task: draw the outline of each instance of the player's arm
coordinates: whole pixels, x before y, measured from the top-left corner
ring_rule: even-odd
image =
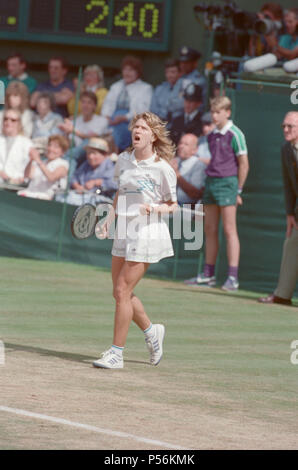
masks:
[[[143,204],[140,208],[140,213],[143,215],[150,215],[151,213],[158,214],[169,214],[173,213],[177,210],[178,206],[177,202],[171,201],[165,201],[158,205]]]

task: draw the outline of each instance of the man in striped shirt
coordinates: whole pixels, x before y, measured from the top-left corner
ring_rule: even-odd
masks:
[[[238,270],[240,251],[240,246],[236,221],[237,206],[242,204],[241,194],[248,173],[249,167],[246,143],[244,133],[230,120],[231,112],[231,100],[224,96],[211,99],[211,115],[216,128],[207,136],[211,159],[206,171],[207,176],[203,198],[205,214],[205,261],[204,272],[199,274],[196,281],[200,285],[216,286],[215,267],[218,250],[218,236],[219,222],[221,217],[227,245],[227,255],[229,267],[227,279],[222,287],[225,291],[236,291],[239,287],[238,276]]]

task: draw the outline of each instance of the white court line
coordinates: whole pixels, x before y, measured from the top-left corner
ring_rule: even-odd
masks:
[[[115,431],[94,426],[71,421],[65,419],[59,418],[37,413],[31,412],[24,410],[2,406],[0,404],[0,411],[6,412],[27,417],[48,421],[58,424],[65,425],[90,431],[109,436],[117,437],[125,439],[131,439],[135,441],[166,448],[170,449],[181,450],[190,450],[180,446],[169,443],[137,436],[127,433],[123,432]]]

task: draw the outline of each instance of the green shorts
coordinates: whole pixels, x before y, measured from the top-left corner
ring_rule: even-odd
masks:
[[[215,204],[213,205],[223,206],[236,205],[237,196],[238,190],[238,176],[222,177],[211,177],[207,176],[205,186],[202,203],[208,205]]]

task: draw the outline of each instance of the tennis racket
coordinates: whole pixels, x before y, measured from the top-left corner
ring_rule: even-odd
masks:
[[[81,240],[86,239],[91,237],[95,234],[97,238],[102,239],[107,237],[104,234],[103,227],[109,216],[114,209],[113,208],[112,204],[106,203],[101,203],[96,206],[89,203],[85,203],[76,209],[72,217],[71,224],[71,232],[75,238]]]

